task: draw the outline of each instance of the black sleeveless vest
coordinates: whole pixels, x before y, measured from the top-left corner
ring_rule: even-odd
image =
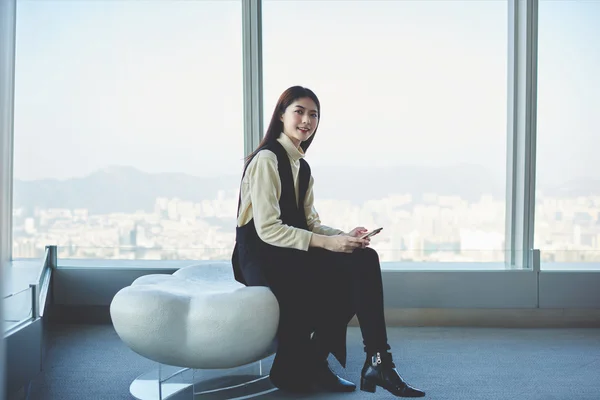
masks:
[[[279,247],[268,244],[261,240],[257,233],[253,219],[242,227],[236,227],[236,242],[232,257],[234,276],[237,281],[248,286],[269,286],[262,272],[267,263],[287,263],[306,258],[306,252],[301,250]],[[279,142],[273,141],[260,148],[272,151],[277,156],[279,178],[281,182],[281,195],[279,200],[280,218],[284,224],[308,230],[304,207],[304,201],[308,187],[311,174],[310,167],[304,159],[300,159],[299,182],[299,194],[298,205],[296,201],[295,188],[291,164],[286,151]],[[238,216],[241,200],[241,188],[238,204]],[[243,177],[251,160],[249,160],[244,169]]]

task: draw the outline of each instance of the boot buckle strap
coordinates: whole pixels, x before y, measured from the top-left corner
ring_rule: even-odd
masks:
[[[372,356],[372,366],[375,367],[376,367],[381,364],[381,356],[379,352],[376,353],[376,354]]]

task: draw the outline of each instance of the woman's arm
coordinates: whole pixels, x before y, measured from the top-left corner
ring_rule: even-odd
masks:
[[[319,215],[314,206],[314,189],[313,191],[314,181],[312,176],[311,176],[306,194],[304,206],[305,210],[305,213],[309,230],[317,234],[328,236],[333,236],[343,234],[345,234],[345,232],[341,230],[323,225],[321,223]]]
[[[253,217],[258,236],[265,242],[275,246],[293,248],[306,251],[310,247],[318,247],[337,252],[351,252],[356,249],[368,245],[368,240],[345,236],[328,236],[283,224],[280,216],[279,199],[281,195],[281,184],[277,167],[277,158],[273,152],[266,150],[262,150],[253,159],[247,169],[245,180],[249,186]]]

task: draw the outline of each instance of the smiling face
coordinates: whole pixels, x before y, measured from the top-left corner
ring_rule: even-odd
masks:
[[[317,107],[315,103],[312,99],[305,97],[297,100],[290,104],[282,115],[281,120],[283,123],[283,133],[289,137],[298,148],[301,143],[309,139],[315,131],[318,125],[319,117]]]

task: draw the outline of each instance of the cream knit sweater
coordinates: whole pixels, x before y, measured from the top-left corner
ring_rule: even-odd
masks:
[[[311,175],[304,203],[305,213],[309,230],[302,229],[283,224],[280,218],[279,200],[281,195],[281,185],[277,165],[277,156],[269,150],[261,150],[251,161],[242,180],[240,211],[237,222],[238,226],[242,226],[254,219],[257,234],[263,241],[274,246],[308,250],[311,239],[313,233],[331,236],[343,233],[344,232],[321,224],[320,218],[314,206],[313,178]],[[285,149],[289,157],[295,186],[297,203],[299,195],[298,183],[300,159],[305,156],[301,148],[296,148],[292,142],[283,132],[277,140]]]

